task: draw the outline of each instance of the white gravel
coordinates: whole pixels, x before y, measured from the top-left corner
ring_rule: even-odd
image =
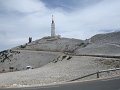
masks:
[[[62,82],[72,80],[70,79],[75,79],[75,78],[83,76],[88,74],[91,73],[95,72],[99,70],[107,69],[109,67],[102,65],[97,64],[99,63],[93,62],[98,58],[88,57],[83,57],[73,56],[72,59],[68,60],[59,61],[55,63],[52,62],[40,68],[28,70],[15,72],[5,73],[0,74],[0,86],[3,87],[17,86],[17,85],[21,86],[28,85],[45,85],[49,84]]]

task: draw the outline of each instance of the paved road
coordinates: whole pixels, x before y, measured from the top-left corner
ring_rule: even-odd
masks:
[[[116,77],[118,78],[109,79],[99,80],[90,81],[82,82],[77,82],[64,84],[56,85],[46,86],[38,87],[34,87],[22,88],[18,88],[4,89],[0,89],[1,90],[120,90],[120,77]]]

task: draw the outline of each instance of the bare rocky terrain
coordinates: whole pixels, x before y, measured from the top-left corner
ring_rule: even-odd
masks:
[[[85,41],[76,39],[62,38],[56,38],[58,39],[50,38],[43,38],[32,42],[25,45],[22,45],[25,47],[20,47],[20,46],[13,49],[15,49],[30,50],[42,51],[46,51],[59,52],[74,52],[74,50],[76,50],[78,48],[82,47],[84,43],[84,42]]]
[[[114,33],[100,34],[96,35],[90,38],[89,41],[90,44],[86,46],[86,47],[81,49],[81,48],[76,50],[76,54],[85,54],[100,55],[114,55],[112,56],[116,55],[120,55],[120,32],[112,32]]]
[[[115,58],[114,56],[120,56],[120,32],[112,32],[114,33],[100,34],[96,35],[87,40],[83,40],[64,38],[59,38],[45,37],[41,39],[39,39],[30,43],[27,43],[23,45],[18,46],[8,50],[1,51],[0,54],[0,86],[3,87],[14,87],[28,85],[44,85],[60,83],[64,82],[92,73],[102,70],[115,68],[119,68],[120,66],[120,58],[118,57]],[[97,76],[92,77],[86,79],[93,79]],[[31,69],[28,69],[27,66],[31,66]],[[93,57],[89,55],[97,55]],[[104,55],[109,56],[107,57],[103,57]],[[98,58],[97,54],[98,55],[100,56]]]

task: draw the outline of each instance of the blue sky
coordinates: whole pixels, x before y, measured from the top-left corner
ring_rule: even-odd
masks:
[[[61,8],[67,11],[73,11],[77,9],[77,8],[80,9],[81,9],[88,6],[96,3],[101,1],[103,0],[42,0],[40,1],[44,2],[44,4],[49,8],[53,8],[51,9],[57,8]]]
[[[41,38],[45,36],[49,36],[50,34],[50,30],[51,16],[53,13],[56,24],[56,33],[61,35],[63,37],[73,38],[84,39],[89,38],[94,35],[100,33],[105,33],[109,32],[118,31],[120,30],[120,0],[0,0],[0,50],[7,49],[13,47],[17,45],[20,45],[25,43],[28,42],[28,37],[32,36],[34,41],[35,40]]]

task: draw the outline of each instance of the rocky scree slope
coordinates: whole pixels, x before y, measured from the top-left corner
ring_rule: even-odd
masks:
[[[61,38],[57,39],[51,38],[44,38],[37,40],[30,43],[26,43],[28,44],[18,46],[9,50],[1,51],[0,58],[0,72],[6,72],[13,71],[26,70],[27,66],[31,66],[33,68],[38,68],[43,66],[51,62],[57,62],[58,60],[62,60],[64,58],[68,59],[71,58],[71,57],[64,55],[63,51],[64,52],[68,52],[73,53],[76,49],[81,47],[81,49],[84,45],[84,41],[76,39]]]
[[[76,49],[82,47],[80,48],[84,47],[84,41],[83,40],[75,39],[63,38],[55,39],[49,38],[45,39],[47,38],[43,38],[38,40],[31,42],[33,43],[29,43],[25,45],[22,45],[25,47],[21,47],[21,46],[15,48],[15,49],[30,50],[45,51],[60,52],[71,52],[71,53],[75,51]]]
[[[87,47],[78,49],[74,52],[77,54],[84,54],[99,55],[120,55],[120,32],[112,32],[114,33],[99,34],[94,36],[89,39],[89,43],[91,44],[87,45]]]

